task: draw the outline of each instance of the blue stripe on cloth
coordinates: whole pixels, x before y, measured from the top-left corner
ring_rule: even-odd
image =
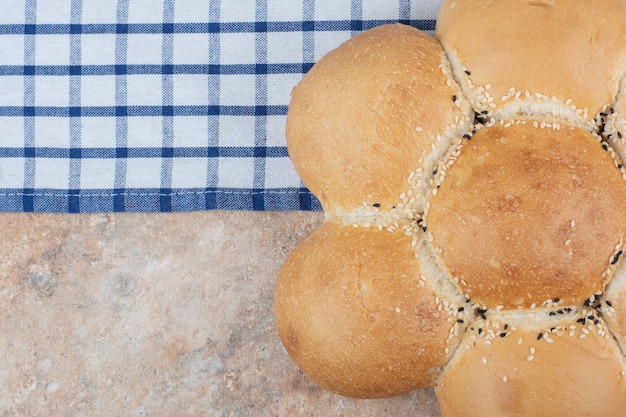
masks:
[[[80,148],[76,147],[68,148],[34,147],[15,148],[7,147],[0,148],[0,158],[53,158],[82,159],[113,159],[121,155],[125,158],[162,158],[165,151],[168,157],[175,158],[208,157],[213,158],[223,157],[234,158],[248,158],[260,156],[264,158],[288,158],[287,148],[283,146],[270,147],[254,146],[245,147],[211,146],[209,147],[182,147],[156,148],[152,147],[138,148],[119,147],[113,148]]]
[[[204,189],[188,189],[180,191],[171,191],[167,195],[171,202],[170,211],[175,212],[210,210],[255,210],[261,199],[264,210],[272,211],[293,210],[322,211],[319,201],[305,188],[295,189],[250,189],[206,188]],[[91,190],[87,189],[77,190],[71,195],[67,190],[41,189],[36,190],[28,189],[17,191],[13,189],[0,189],[0,198],[6,211],[22,212],[21,204],[26,196],[33,201],[34,211],[41,212],[64,212],[68,206],[71,198],[79,199],[81,212],[86,213],[102,212],[102,199],[109,201],[110,194],[97,189]],[[116,210],[113,204],[108,205],[110,211],[160,211],[160,202],[163,194],[161,189],[125,189],[116,191],[116,195],[124,201],[124,210]]]
[[[129,75],[144,74],[172,74],[176,75],[185,74],[251,75],[259,73],[276,74],[303,73],[301,63],[269,63],[262,66],[255,64],[172,64],[168,66],[152,64],[132,65],[75,65],[71,66],[49,65],[26,66],[6,65],[0,65],[0,76],[43,75],[65,76],[72,75],[92,76],[125,74]],[[303,61],[312,65],[314,61]]]
[[[23,110],[21,112],[24,117],[24,148],[35,148],[35,116],[34,112],[26,111],[26,109],[34,108],[35,104],[35,76],[32,74],[24,76]],[[24,162],[24,185],[22,205],[22,210],[26,212],[34,211],[34,206],[33,199],[29,191],[35,188],[36,169],[34,155],[25,155]],[[35,65],[35,36],[30,34],[25,34],[24,39],[24,65]],[[34,25],[36,20],[36,0],[25,0],[25,23]]]
[[[171,198],[174,137],[173,129],[174,118],[173,76],[172,72],[164,72],[162,76],[162,100],[164,112],[162,116],[162,134],[161,171],[160,175],[161,179],[161,187],[159,205],[160,211],[165,212],[172,211],[172,202]],[[163,24],[162,47],[162,62],[164,68],[173,66],[173,44],[174,0],[165,0],[163,3]],[[165,150],[171,148],[171,152]]]
[[[256,0],[255,31],[255,57],[257,63],[264,63],[268,62],[268,50],[267,15],[267,0]],[[257,73],[255,77],[255,103],[258,105],[266,105],[268,101],[268,89],[267,72],[264,65],[262,70]],[[254,135],[254,144],[255,148],[265,148],[266,142],[267,114],[258,113],[255,118]],[[256,190],[265,188],[265,178],[266,170],[264,158],[254,158],[253,175],[253,186]],[[253,197],[253,209],[258,210],[265,210],[264,201],[261,194],[255,194]]]
[[[269,32],[331,31],[348,31],[360,26],[363,30],[385,24],[397,22],[401,19],[362,20],[360,17],[351,19],[333,20],[276,21],[254,22],[221,22],[199,23],[173,23],[170,27],[171,33],[249,33],[258,31]],[[33,22],[25,25],[15,24],[0,24],[0,35],[51,34],[57,35],[80,34],[163,34],[163,24],[148,24],[144,23],[122,24],[82,24],[78,25],[62,24],[37,24]],[[401,18],[402,22],[423,30],[430,31],[435,30],[436,19],[413,19]],[[356,7],[359,2],[354,1]]]
[[[115,143],[116,149],[126,149],[128,140],[127,99],[127,81],[125,73],[116,73],[115,78],[115,112],[109,116],[115,116]],[[126,185],[127,169],[127,161],[126,157],[116,157],[115,161],[113,204],[112,211],[119,212],[126,211],[126,204],[124,194],[124,189]],[[115,61],[116,65],[125,65],[127,57],[127,34],[122,31],[116,34],[115,45]],[[118,24],[125,25],[128,20],[128,3],[124,0],[118,0],[116,12],[116,20]],[[85,111],[82,113],[86,118],[89,112]],[[123,112],[119,111],[120,109],[127,110]]]
[[[69,171],[69,180],[68,189],[74,191],[80,189],[81,185],[81,157],[72,157],[72,155],[81,155],[75,152],[81,148],[81,121],[80,117],[81,113],[80,109],[81,105],[81,77],[74,72],[70,77],[69,94],[69,103],[70,107],[69,118],[70,160]],[[81,59],[81,39],[79,34],[71,31],[70,38],[70,69],[80,65]],[[81,24],[82,8],[82,0],[72,0],[70,8],[71,20],[71,25],[73,26]],[[67,210],[71,213],[76,213],[80,212],[79,198],[76,196],[76,192],[69,192],[70,195]],[[72,109],[77,109],[77,111],[72,111]]]
[[[72,112],[80,112],[81,117],[101,117],[126,116],[130,117],[171,115],[176,116],[208,116],[231,115],[251,116],[260,115],[287,115],[287,105],[226,106],[222,105],[194,106],[179,105],[175,106],[130,106],[118,105],[97,107],[93,106],[83,106],[78,109],[73,107],[27,106],[20,107],[14,106],[8,106],[0,107],[0,117],[32,116],[47,117],[69,117]],[[125,89],[123,81],[117,81],[116,92],[122,97]],[[120,99],[120,104],[127,100]],[[31,105],[30,101],[24,103]],[[125,77],[117,76],[122,79]]]
[[[208,62],[210,66],[216,67],[220,67],[221,44],[219,33],[212,32],[208,36]],[[212,72],[208,79],[208,105],[212,107],[219,107],[220,101],[220,79],[219,72]],[[220,128],[219,117],[216,115],[212,115],[207,118],[208,135],[207,139],[209,147],[213,149],[219,149],[219,136]],[[207,177],[205,185],[209,189],[217,189],[219,176],[219,161],[215,154],[212,158],[207,158]],[[219,22],[221,10],[219,1],[209,2],[208,19],[209,22]],[[205,193],[205,209],[212,209],[218,206],[216,193]],[[256,68],[256,65],[251,64],[248,66]]]

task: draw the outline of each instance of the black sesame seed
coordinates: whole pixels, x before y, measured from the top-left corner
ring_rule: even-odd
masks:
[[[607,117],[608,115],[608,114],[604,112],[600,112],[599,115],[602,117]]]
[[[551,311],[550,310],[549,315],[552,316],[556,315],[556,312],[555,311]]]
[[[425,233],[427,229],[426,226],[422,226],[423,233],[424,231]]]
[[[617,132],[618,139],[619,137],[621,140],[622,136],[622,133],[621,132]]]
[[[503,332],[499,334],[500,337],[504,337],[508,335],[508,333]]]
[[[478,330],[478,334],[482,334],[483,330],[484,329],[480,328]]]
[[[565,312],[570,313],[571,312],[571,308],[567,307],[563,310],[565,310]]]
[[[588,298],[586,301],[585,299],[584,305],[586,306],[590,306],[591,302]]]
[[[543,333],[539,333],[537,336],[537,340],[541,340],[543,337]]]
[[[561,309],[560,309],[556,311],[558,312],[556,313],[560,314],[564,314],[564,311]]]
[[[619,164],[617,165],[618,169],[620,169],[624,166],[621,164]]]
[[[581,323],[585,324],[586,320],[585,318],[580,318],[576,321],[579,323]]]
[[[606,152],[608,149],[608,145],[605,143],[604,144],[603,142],[602,147]]]
[[[459,320],[458,318],[457,323],[462,324],[464,323],[464,320],[460,319]]]
[[[457,96],[455,95],[452,96],[452,101],[455,102],[456,102],[457,98]]]
[[[464,71],[468,76],[471,75],[471,72],[467,70]]]
[[[379,207],[382,205],[379,203],[374,203],[373,206],[374,207],[378,208]]]
[[[436,175],[438,170],[436,169],[435,168],[432,172],[432,175]]]
[[[608,306],[611,307],[612,307],[612,303],[608,300],[605,301]]]
[[[505,330],[507,330],[509,326],[508,324],[505,324],[504,327]]]
[[[597,318],[595,321],[594,319],[594,324],[597,324],[595,325],[599,324],[599,320]]]
[[[471,135],[467,133],[463,135],[463,138],[467,140],[470,140],[471,139]]]
[[[464,311],[464,307],[460,307],[458,310],[458,312],[460,312]]]
[[[560,300],[560,298],[556,297],[558,298],[554,298],[553,301],[554,303],[558,303]]]
[[[611,107],[610,109],[610,113],[613,114],[614,112],[614,108]]]
[[[613,265],[617,263],[620,257],[623,253],[623,251],[621,250],[619,251],[618,251],[614,257],[615,258],[611,261],[611,265]]]

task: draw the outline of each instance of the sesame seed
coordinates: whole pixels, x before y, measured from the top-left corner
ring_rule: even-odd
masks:
[[[487,364],[487,359],[486,357],[482,357],[482,362],[483,364]]]
[[[507,376],[503,376],[503,378],[502,376],[503,382],[507,382],[508,380]]]
[[[527,361],[531,361],[535,358],[534,357],[533,355],[529,355],[527,358]]]

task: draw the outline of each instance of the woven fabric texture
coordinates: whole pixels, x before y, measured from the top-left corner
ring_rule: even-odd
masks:
[[[320,210],[319,203],[299,179],[288,158],[284,128],[291,89],[321,56],[360,31],[386,23],[401,22],[432,32],[440,2],[435,0],[386,2],[375,0],[354,1],[230,0],[7,0],[0,16],[0,212],[161,212],[221,209],[240,210]]]

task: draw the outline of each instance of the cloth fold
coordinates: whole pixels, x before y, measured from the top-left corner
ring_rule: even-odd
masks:
[[[240,210],[320,210],[320,204],[301,182],[288,157],[284,132],[290,90],[321,56],[360,31],[386,23],[401,22],[432,32],[441,1],[434,0],[383,2],[376,0],[351,1],[233,0],[7,0],[0,15],[0,212],[159,212],[221,209]]]

